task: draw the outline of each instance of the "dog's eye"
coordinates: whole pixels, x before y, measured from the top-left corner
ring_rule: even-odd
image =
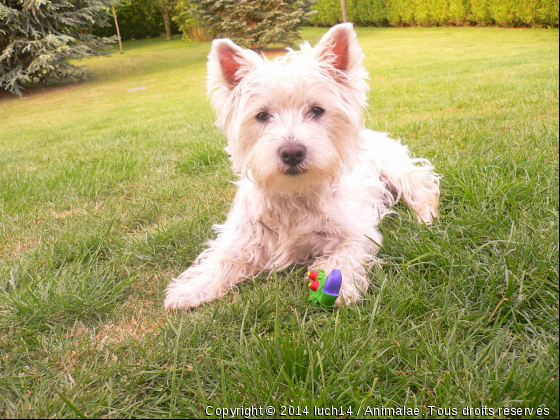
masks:
[[[319,107],[316,106],[311,109],[311,113],[313,118],[316,118],[324,114],[325,110]]]
[[[258,121],[265,122],[270,118],[270,114],[267,112],[261,112],[257,114],[256,118]]]

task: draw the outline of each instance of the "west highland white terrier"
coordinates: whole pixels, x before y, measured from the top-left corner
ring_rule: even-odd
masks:
[[[342,272],[343,280],[337,305],[352,304],[359,301],[368,288],[367,270],[376,260],[375,256],[383,239],[377,227],[381,220],[400,198],[414,210],[420,223],[430,224],[437,215],[439,196],[439,178],[428,160],[411,158],[407,148],[384,134],[365,129],[363,113],[367,105],[368,77],[362,63],[363,55],[351,24],[340,24],[330,29],[314,48],[304,42],[298,52],[289,50],[286,56],[270,61],[252,51],[243,49],[224,38],[213,41],[208,63],[208,92],[217,115],[217,125],[225,132],[234,171],[240,174],[237,192],[226,222],[215,227],[217,237],[192,265],[168,286],[164,307],[188,309],[222,296],[239,282],[265,270],[282,270],[295,263],[312,263],[310,269],[322,269],[327,273],[336,268]]]

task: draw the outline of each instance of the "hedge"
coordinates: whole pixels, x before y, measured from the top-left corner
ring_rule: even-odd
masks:
[[[559,19],[559,0],[346,0],[346,6],[348,20],[358,25],[367,26],[430,26],[453,25],[496,25],[504,27],[558,27]],[[317,13],[311,17],[310,24],[317,26],[331,26],[342,21],[342,16],[340,0],[318,0],[313,8]]]

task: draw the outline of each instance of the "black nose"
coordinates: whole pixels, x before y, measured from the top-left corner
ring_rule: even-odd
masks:
[[[306,154],[306,149],[304,145],[298,144],[292,144],[290,145],[283,146],[278,149],[279,156],[285,164],[291,167],[295,167],[299,165],[304,159]]]

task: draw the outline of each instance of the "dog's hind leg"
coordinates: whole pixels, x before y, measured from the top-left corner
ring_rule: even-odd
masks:
[[[439,194],[440,196],[439,182],[440,176],[434,172],[434,168],[427,159],[417,158],[411,158],[407,147],[388,137],[383,133],[378,133],[368,130],[363,132],[366,150],[365,159],[374,165],[379,172],[380,178],[386,183],[388,188],[395,196],[395,202],[402,198],[414,211],[420,223],[431,224],[434,218],[438,218]]]

